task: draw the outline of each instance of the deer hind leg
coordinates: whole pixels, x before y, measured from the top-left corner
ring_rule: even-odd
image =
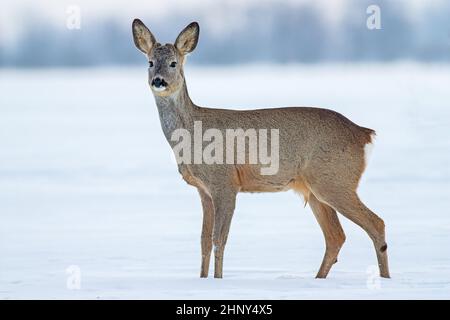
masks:
[[[390,277],[389,273],[387,251],[387,245],[385,239],[385,226],[384,221],[364,205],[359,198],[355,191],[351,190],[347,190],[334,186],[334,184],[327,184],[323,187],[317,186],[311,186],[311,190],[319,200],[326,203],[365,230],[373,242],[375,248],[381,277],[389,278]]]
[[[199,192],[201,199],[203,211],[203,221],[201,239],[201,249],[202,253],[201,268],[200,277],[204,278],[208,277],[210,261],[210,257],[212,249],[212,235],[214,220],[214,208],[212,200],[210,196],[204,191],[199,188]]]
[[[321,202],[311,193],[309,196],[309,204],[313,212],[315,217],[321,228],[326,241],[326,249],[321,266],[315,278],[326,278],[332,266],[337,260],[338,254],[345,240],[345,235],[338,218],[336,211],[326,204]]]

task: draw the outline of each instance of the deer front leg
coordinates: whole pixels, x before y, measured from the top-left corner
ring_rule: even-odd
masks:
[[[228,188],[223,188],[223,187],[212,193],[212,197],[215,210],[214,221],[213,239],[215,260],[215,267],[214,278],[222,278],[223,274],[223,259],[224,251],[227,240],[231,222],[235,207],[236,196],[236,192]]]
[[[200,278],[207,278],[209,272],[210,258],[212,247],[212,235],[214,220],[214,208],[213,203],[211,198],[204,190],[198,189],[201,199],[203,211],[203,221],[201,239],[201,246],[202,256]]]

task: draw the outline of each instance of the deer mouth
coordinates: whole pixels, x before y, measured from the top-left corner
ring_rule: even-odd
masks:
[[[166,90],[168,88],[165,86],[161,86],[157,87],[153,85],[152,84],[152,89],[157,92],[161,92]]]

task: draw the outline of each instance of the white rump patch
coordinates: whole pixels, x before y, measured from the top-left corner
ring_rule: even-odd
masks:
[[[372,152],[373,148],[374,142],[376,135],[377,134],[373,133],[369,136],[371,137],[371,142],[366,144],[365,143],[364,149],[364,153],[365,165],[367,168],[368,162],[368,161]]]

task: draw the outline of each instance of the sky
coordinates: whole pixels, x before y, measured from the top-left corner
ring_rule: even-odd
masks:
[[[176,11],[186,13],[192,12],[192,16],[198,15],[200,11],[204,13],[204,20],[210,28],[215,28],[219,31],[224,28],[239,24],[239,14],[245,7],[256,4],[289,2],[300,5],[306,3],[313,4],[319,7],[321,11],[331,23],[339,17],[342,10],[345,6],[346,0],[228,0],[224,1],[210,0],[152,0],[148,1],[136,0],[60,0],[56,1],[52,0],[2,0],[2,8],[0,12],[0,41],[13,41],[22,30],[30,14],[41,16],[51,21],[57,26],[65,26],[67,15],[66,11],[69,6],[76,5],[81,9],[81,18],[86,20],[97,19],[104,17],[115,17],[127,24],[135,17],[162,17]],[[446,0],[391,0],[406,4],[404,10],[419,10],[425,5],[438,4]]]

